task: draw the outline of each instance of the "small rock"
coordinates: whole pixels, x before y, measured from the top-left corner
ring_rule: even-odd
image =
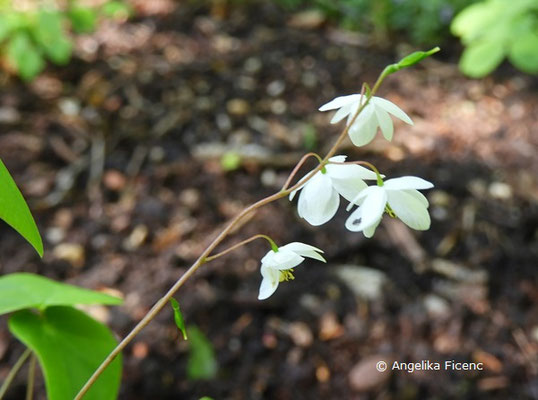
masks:
[[[353,390],[362,392],[374,389],[380,386],[388,380],[391,374],[391,360],[387,359],[387,357],[382,355],[375,355],[363,359],[352,368],[348,376],[350,386]]]
[[[144,242],[147,237],[148,233],[148,228],[144,225],[137,225],[133,230],[129,236],[124,240],[123,245],[126,250],[135,250],[141,246]]]
[[[304,29],[315,29],[320,27],[325,21],[325,16],[320,10],[314,9],[310,9],[297,13],[290,18],[288,22],[288,25],[295,28]]]
[[[20,119],[20,115],[18,111],[14,108],[10,107],[0,107],[0,123],[10,124],[18,122]]]
[[[503,366],[501,361],[497,357],[491,354],[484,351],[478,350],[473,353],[473,359],[475,362],[482,363],[485,369],[491,371],[495,373],[499,373],[503,370]]]
[[[280,99],[274,100],[276,101],[271,102],[271,107],[270,105],[271,112],[275,114],[280,115],[286,112],[287,108],[287,106],[286,102]]]
[[[106,188],[113,191],[121,191],[125,186],[127,182],[125,175],[118,171],[114,170],[106,171],[103,177],[103,182]]]
[[[85,253],[84,249],[80,244],[70,243],[63,243],[56,246],[53,250],[53,256],[58,259],[66,261],[76,268],[80,268],[83,267],[85,260]]]
[[[467,283],[479,284],[484,283],[488,280],[488,274],[486,270],[472,270],[465,266],[460,264],[457,264],[451,261],[443,259],[434,259],[431,264],[432,270],[451,279],[462,282]]]
[[[284,92],[286,85],[285,87],[285,82],[281,80],[275,80],[268,84],[266,89],[268,94],[271,96],[275,97],[280,95]]]
[[[512,196],[512,189],[508,184],[500,182],[494,182],[489,185],[488,191],[490,195],[494,198],[501,200],[506,200],[511,198]]]
[[[354,265],[343,265],[336,268],[336,274],[353,292],[357,296],[365,299],[374,300],[379,298],[382,292],[383,286],[388,280],[385,274],[381,271],[366,267]]]
[[[79,115],[81,107],[80,108],[80,104],[77,99],[67,98],[63,98],[58,102],[58,106],[60,110],[64,115],[72,117],[75,116]]]
[[[249,113],[250,109],[249,103],[246,101],[242,99],[232,99],[227,102],[226,107],[229,114],[236,116],[243,116]]]
[[[342,325],[338,321],[336,314],[333,312],[325,312],[322,316],[320,320],[320,329],[319,338],[324,341],[334,339],[339,337],[343,335],[344,329]]]
[[[436,317],[446,317],[450,310],[450,306],[446,300],[436,295],[432,294],[428,294],[423,300],[424,307],[425,307],[429,315]]]
[[[303,322],[292,322],[289,327],[289,334],[294,344],[300,347],[308,347],[312,345],[314,338],[312,332],[307,324]]]
[[[261,70],[262,66],[262,62],[259,58],[251,57],[246,60],[244,65],[243,67],[246,72],[251,73],[255,73]]]

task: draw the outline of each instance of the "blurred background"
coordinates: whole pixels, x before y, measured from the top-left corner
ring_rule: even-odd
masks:
[[[343,228],[347,213],[342,208],[332,222],[316,228],[297,218],[295,205],[285,200],[269,205],[250,218],[221,248],[257,233],[266,233],[282,244],[298,240],[324,249],[328,263],[305,262],[296,272],[296,280],[282,285],[268,301],[258,302],[259,260],[268,250],[265,243],[253,243],[203,267],[176,296],[192,333],[190,342],[181,340],[170,308],[159,315],[125,351],[121,399],[197,399],[204,396],[227,399],[538,399],[538,175],[538,5],[536,1],[398,0],[300,0],[6,1],[0,2],[0,156],[28,200],[46,244],[43,261],[10,227],[0,223],[0,273],[33,272],[58,280],[125,296],[125,305],[113,308],[93,307],[87,310],[123,337],[197,257],[228,220],[251,203],[278,190],[302,153],[328,150],[342,126],[329,125],[330,115],[316,109],[336,96],[359,92],[362,82],[372,84],[384,66],[415,50],[441,45],[442,53],[388,78],[378,94],[398,104],[416,122],[413,127],[398,124],[393,142],[378,138],[363,149],[346,142],[340,153],[372,162],[388,176],[417,175],[434,182],[436,188],[427,192],[433,224],[428,232],[410,231],[397,220],[385,219],[372,240]],[[375,363],[380,360],[405,362],[451,360],[484,363],[484,371],[376,372]],[[23,347],[8,334],[4,318],[0,322],[0,380],[4,379]],[[23,373],[7,398],[23,398],[25,386]],[[44,384],[38,380],[39,398],[44,398]]]

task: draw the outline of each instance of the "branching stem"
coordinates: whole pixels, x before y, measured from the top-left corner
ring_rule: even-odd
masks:
[[[228,235],[233,229],[245,216],[270,203],[287,196],[293,191],[300,187],[322,169],[328,161],[336,152],[341,143],[345,138],[350,128],[356,120],[358,116],[368,104],[371,98],[376,92],[385,77],[383,72],[378,78],[374,86],[363,104],[364,95],[366,86],[363,84],[361,91],[361,102],[359,107],[324,158],[320,160],[320,164],[309,173],[299,182],[288,188],[292,179],[307,158],[311,156],[318,156],[314,153],[310,153],[306,155],[301,159],[288,179],[282,190],[255,203],[247,207],[231,220],[229,223],[209,245],[197,259],[168,291],[148,312],[142,319],[116,347],[105,359],[81,389],[74,400],[81,400],[90,388],[97,380],[102,373],[126,346],[142,331],[168,303],[170,299],[181,287],[196,271],[203,264],[209,260],[209,255]]]

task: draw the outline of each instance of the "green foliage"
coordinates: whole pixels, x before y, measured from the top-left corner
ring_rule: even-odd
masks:
[[[337,21],[345,28],[368,32],[372,32],[375,39],[380,43],[384,43],[392,37],[405,38],[417,45],[430,45],[436,43],[441,43],[448,37],[450,21],[454,15],[476,0],[341,0],[274,0],[288,9],[300,6],[313,6],[324,12],[328,17]]]
[[[48,400],[62,400],[73,399],[79,390],[104,359],[116,345],[116,341],[107,327],[72,307],[64,306],[56,306],[45,309],[42,313],[35,313],[29,310],[24,310],[14,313],[9,320],[9,328],[12,334],[32,350],[36,355],[44,375]],[[121,360],[119,356],[104,372],[84,398],[89,400],[93,399],[97,400],[116,399],[121,376]]]
[[[43,254],[43,247],[42,240],[34,220],[28,207],[23,197],[2,161],[0,159],[0,219],[2,219],[20,234],[33,246],[41,257]],[[8,50],[10,55],[15,52],[18,57],[27,61],[29,65],[32,60],[31,54],[28,50],[29,39],[24,36],[17,36],[12,39],[12,43]],[[29,68],[27,64],[23,68]],[[24,53],[26,50],[26,57]]]
[[[131,9],[125,4],[120,1],[107,1],[99,8],[91,8],[79,5],[77,1],[71,0],[65,9],[57,6],[55,2],[46,2],[46,6],[35,7],[21,12],[15,8],[13,2],[0,3],[0,53],[4,53],[8,62],[21,78],[27,81],[31,80],[41,72],[46,65],[45,60],[47,59],[58,65],[66,65],[71,57],[73,46],[69,26],[74,33],[88,33],[94,30],[100,17],[111,18],[126,17],[130,15]]]
[[[133,11],[129,4],[125,3],[121,1],[107,1],[102,7],[102,11],[104,15],[113,18],[124,19],[132,15]]]
[[[211,379],[215,377],[218,369],[218,366],[213,347],[209,341],[197,326],[189,326],[187,330],[189,338],[190,350],[187,366],[187,370],[188,378],[192,380],[207,379]]]
[[[179,303],[173,298],[169,299],[172,307],[174,311],[174,318],[176,325],[178,328],[182,333],[184,340],[188,338],[185,326],[184,319],[180,310]]]
[[[74,32],[79,33],[88,33],[94,31],[96,27],[98,15],[96,10],[85,7],[76,6],[68,10],[67,14],[71,22],[72,27]]]
[[[303,131],[303,145],[306,150],[311,151],[315,150],[317,148],[318,138],[317,132],[314,125],[312,124],[305,124]]]
[[[452,23],[451,29],[454,34],[461,37],[462,42],[466,47],[460,61],[460,69],[466,74],[474,78],[482,77],[491,72],[507,57],[513,65],[525,72],[533,74],[538,74],[538,2],[534,0],[512,0],[509,4],[504,0],[489,0],[469,6],[457,16]]]
[[[43,310],[50,306],[85,304],[100,304],[117,305],[122,303],[122,299],[101,293],[57,282],[44,277],[28,273],[15,273],[0,277],[0,315],[6,313],[29,308],[35,308]]]
[[[235,152],[231,151],[222,155],[220,162],[222,169],[227,172],[236,170],[240,167],[242,162],[241,157],[240,155]]]

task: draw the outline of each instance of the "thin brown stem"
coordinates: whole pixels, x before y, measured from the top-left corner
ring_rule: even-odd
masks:
[[[266,239],[271,245],[271,247],[276,246],[272,240],[272,239],[265,235],[261,234],[257,234],[232,246],[227,249],[212,256],[207,257],[204,262],[208,262],[225,255],[240,247],[260,238]]]
[[[112,351],[92,375],[76,396],[74,400],[80,400],[87,392],[103,372],[118,355],[151,320],[167,305],[169,300],[179,289],[185,282],[189,278],[195,273],[198,268],[206,262],[209,255],[245,216],[263,206],[286,196],[293,191],[298,188],[315,175],[334,154],[358,116],[366,106],[378,88],[384,78],[384,74],[381,74],[367,99],[357,110],[351,120],[346,126],[325,157],[321,160],[320,164],[304,177],[302,181],[297,183],[290,188],[284,189],[253,204],[243,210],[235,217],[231,221],[209,245],[190,268],[184,273],[168,291],[150,310],[143,318],[119,344]],[[364,95],[365,87],[363,84],[360,94]]]
[[[28,347],[22,354],[16,362],[8,374],[4,382],[0,388],[0,400],[3,398],[7,390],[18,372],[24,363],[31,354],[31,351]]]
[[[322,161],[318,154],[311,152],[310,152],[306,154],[305,154],[297,164],[292,171],[284,184],[281,190],[286,190],[291,183],[291,182],[296,174],[306,161],[308,158],[312,157],[316,157],[320,163],[321,165]]]
[[[26,400],[32,400],[33,398],[34,391],[36,362],[36,356],[32,355],[29,366],[27,384]]]

